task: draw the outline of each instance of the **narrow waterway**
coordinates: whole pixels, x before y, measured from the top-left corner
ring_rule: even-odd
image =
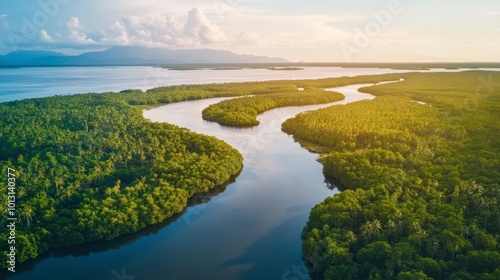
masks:
[[[200,133],[214,136],[227,142],[241,152],[244,158],[244,169],[235,182],[229,186],[222,196],[214,199],[207,204],[189,209],[185,215],[188,217],[195,216],[199,222],[188,226],[201,227],[187,231],[214,231],[215,236],[219,231],[219,236],[209,238],[198,247],[194,255],[182,260],[178,259],[176,268],[172,268],[166,275],[183,275],[188,279],[203,279],[197,270],[190,271],[179,268],[201,263],[207,279],[281,279],[308,279],[302,262],[300,233],[307,220],[311,208],[315,205],[336,192],[327,188],[322,173],[322,167],[316,160],[317,156],[300,147],[292,138],[281,131],[281,123],[301,112],[313,110],[335,104],[345,104],[365,99],[373,99],[371,95],[359,93],[357,89],[365,85],[355,85],[331,89],[343,93],[346,97],[343,101],[320,105],[278,108],[259,115],[260,125],[252,128],[229,128],[201,119],[201,111],[209,105],[223,100],[223,98],[171,104],[144,112],[145,117],[154,121],[173,123]]]
[[[357,91],[362,85],[334,88],[346,96],[344,101],[321,105],[281,108],[269,111],[259,116],[260,125],[252,128],[230,128],[202,120],[201,111],[206,107],[223,99],[212,99],[175,103],[145,111],[143,116],[156,122],[168,122],[224,140],[241,152],[244,157],[244,168],[234,182],[194,198],[194,204],[179,215],[161,224],[150,227],[137,233],[121,237],[109,242],[94,243],[53,250],[19,268],[15,275],[10,275],[9,279],[132,279],[125,276],[151,280],[160,279],[179,280],[202,279],[308,279],[301,256],[301,242],[300,235],[312,207],[337,191],[328,189],[322,173],[322,167],[316,160],[318,155],[311,153],[304,149],[289,136],[281,131],[281,123],[299,113],[335,104],[343,104],[374,97]]]

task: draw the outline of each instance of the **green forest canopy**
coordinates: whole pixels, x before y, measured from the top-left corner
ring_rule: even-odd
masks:
[[[339,93],[325,91],[321,89],[310,88],[300,91],[293,87],[289,89],[283,88],[283,92],[263,94],[255,96],[238,98],[221,101],[206,108],[202,112],[203,119],[217,122],[222,125],[233,126],[251,126],[258,125],[257,115],[271,109],[279,107],[294,106],[317,104],[327,103],[337,101],[344,99],[343,95]]]
[[[471,71],[458,73],[415,73],[401,75],[406,81],[365,88],[361,91],[377,95],[374,100],[331,107],[299,115],[283,124],[283,130],[298,139],[329,147],[334,150],[320,159],[326,175],[334,178],[346,189],[314,207],[303,233],[303,253],[318,279],[500,279],[500,209],[498,205],[500,194],[500,72]],[[412,101],[421,101],[427,104],[419,104]]]
[[[311,105],[328,103],[343,100],[344,96],[342,94],[325,90],[327,88],[343,86],[352,84],[369,83],[375,83],[399,80],[401,74],[386,74],[382,75],[347,77],[313,80],[283,81],[274,82],[275,86],[266,88],[265,90],[254,90],[254,96],[227,100],[214,104],[204,109],[202,113],[203,119],[216,122],[222,125],[231,126],[253,126],[258,125],[257,115],[269,110],[280,107]]]
[[[170,124],[154,123],[145,119],[140,109],[132,107],[108,94],[84,94],[61,97],[53,97],[13,102],[0,104],[0,126],[2,130],[0,140],[0,160],[3,174],[7,174],[7,167],[16,169],[17,214],[21,225],[17,229],[16,239],[17,261],[21,262],[34,257],[51,247],[64,246],[99,240],[109,240],[123,234],[133,232],[152,224],[158,223],[178,212],[182,211],[187,204],[187,199],[196,193],[206,191],[225,182],[242,168],[242,155],[226,143],[215,138],[194,133]],[[2,265],[6,266],[7,234],[5,225],[0,235]],[[7,206],[6,192],[1,192],[0,203]],[[2,224],[6,223],[7,209],[2,207]]]

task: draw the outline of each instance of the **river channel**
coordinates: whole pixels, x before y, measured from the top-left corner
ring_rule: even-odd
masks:
[[[352,85],[333,89],[347,96],[343,101],[320,105],[278,108],[259,115],[260,125],[252,128],[230,128],[202,120],[201,111],[208,106],[225,98],[219,98],[175,103],[144,111],[144,117],[156,122],[167,122],[191,129],[196,132],[214,136],[225,141],[240,151],[244,158],[244,167],[238,177],[226,185],[217,188],[206,194],[196,196],[185,211],[161,224],[149,227],[136,233],[120,237],[109,242],[100,242],[51,250],[35,260],[24,263],[10,279],[132,279],[166,279],[170,280],[211,279],[309,279],[302,260],[300,235],[312,207],[338,191],[329,188],[322,173],[322,165],[316,161],[318,155],[305,150],[290,136],[281,131],[282,122],[302,112],[337,104],[344,104],[374,97],[370,95],[360,93],[356,90],[364,85]]]

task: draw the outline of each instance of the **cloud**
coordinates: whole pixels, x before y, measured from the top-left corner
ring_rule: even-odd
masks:
[[[188,36],[183,32],[184,24],[178,20],[174,15],[169,16],[147,17],[136,17],[132,16],[123,18],[117,21],[107,30],[102,31],[101,43],[113,45],[138,45],[155,47],[164,46],[185,46],[195,44],[197,39],[193,36]]]
[[[188,20],[184,26],[183,31],[184,35],[194,38],[198,39],[202,43],[208,44],[213,43],[219,43],[225,41],[225,35],[221,31],[217,25],[211,24],[202,11],[198,8],[194,8],[188,12]]]
[[[4,18],[8,16],[8,14],[0,14],[0,18]]]
[[[210,23],[203,13],[199,8],[194,8],[188,12],[188,20],[184,26],[183,31],[186,35],[196,37],[202,26],[210,25]]]
[[[72,17],[63,25],[63,29],[59,32],[50,33],[45,29],[37,29],[34,27],[30,30],[31,34],[21,32],[20,34],[11,32],[4,38],[3,42],[6,46],[10,46],[16,49],[19,48],[37,48],[41,47],[49,49],[65,48],[80,49],[85,49],[99,47],[101,43],[89,37],[88,31],[80,22],[79,17]]]
[[[78,17],[73,17],[66,23],[67,33],[67,38],[71,41],[75,43],[84,44],[95,44],[96,42],[89,38],[84,27],[80,24]],[[46,35],[50,37],[44,29],[45,35]]]
[[[183,47],[210,44],[224,43],[227,38],[217,25],[211,23],[200,8],[194,8],[189,11],[185,21],[179,20],[175,15],[142,17],[132,16],[125,17],[116,21],[108,28],[100,31],[100,33],[91,39],[85,32],[84,28],[80,23],[78,18],[73,18],[67,23],[68,37],[71,41],[85,44],[94,43],[105,46],[120,45],[135,45],[151,47]]]
[[[226,36],[217,25],[211,23],[202,10],[198,8],[193,8],[185,16],[180,19],[173,15],[161,16],[127,16],[115,21],[112,25],[96,32],[92,32],[87,29],[78,17],[71,17],[57,32],[44,29],[37,30],[35,36],[21,42],[17,42],[16,46],[31,47],[60,48],[73,48],[80,49],[124,45],[154,47],[161,47],[180,48],[211,44],[221,44],[227,42]]]
[[[252,32],[248,33],[249,32],[242,32],[244,33],[240,33],[236,36],[236,40],[235,43],[239,45],[253,45],[263,43],[264,41],[261,36],[257,34]]]
[[[46,30],[42,29],[40,32],[40,39],[43,41],[47,42],[51,42],[53,41],[52,37],[48,34]]]

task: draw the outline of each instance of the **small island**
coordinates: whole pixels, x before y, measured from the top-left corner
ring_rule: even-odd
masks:
[[[267,70],[276,71],[293,71],[304,70],[304,68],[298,67],[270,67],[266,68]]]

